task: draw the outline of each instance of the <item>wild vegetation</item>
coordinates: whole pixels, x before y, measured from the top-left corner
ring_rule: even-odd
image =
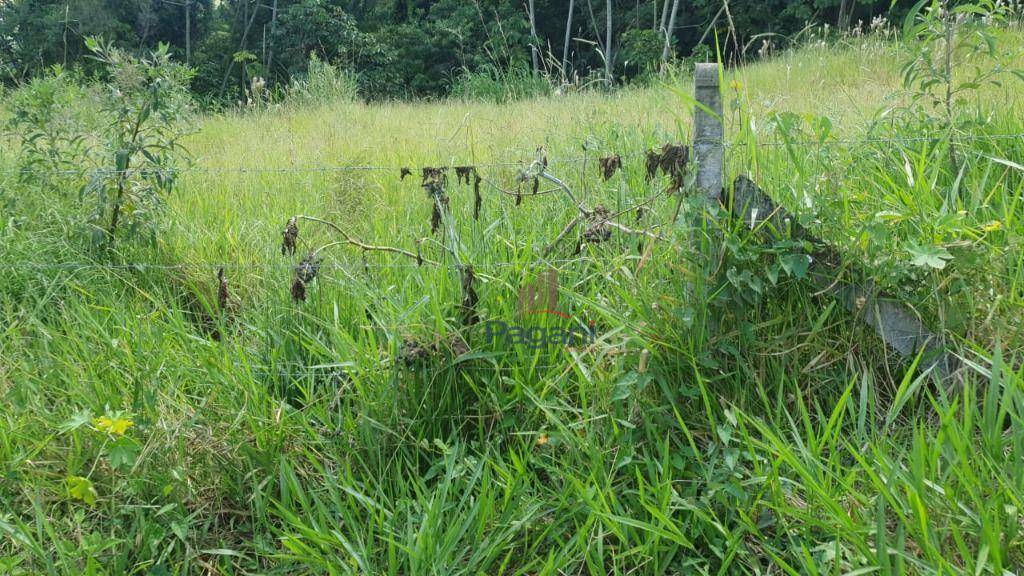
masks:
[[[305,77],[291,79],[278,103],[201,114],[185,89],[193,74],[162,50],[141,57],[92,41],[94,78],[69,68],[40,75],[4,96],[1,114],[8,129],[0,157],[0,574],[1014,574],[1024,566],[1024,378],[1022,358],[1024,122],[1017,105],[1024,38],[1012,14],[982,3],[944,12],[935,5],[912,15],[901,32],[823,36],[764,60],[723,70],[728,180],[746,174],[850,263],[845,280],[878,287],[910,306],[962,361],[960,383],[937,382],[919,357],[901,358],[807,274],[816,253],[799,237],[766,239],[696,193],[688,151],[694,106],[689,68],[682,63],[649,85],[548,95],[509,98],[531,74],[497,69],[451,100],[364,104],[352,71],[316,59]],[[574,327],[593,331],[592,342],[541,345],[486,338],[493,321],[545,331]],[[530,289],[556,280],[555,314],[532,314]]]
[[[787,48],[806,40],[811,23],[829,23],[835,31],[863,31],[884,21],[900,21],[914,2],[885,0],[733,0],[729,2],[662,0],[12,0],[0,4],[0,82],[11,85],[45,74],[52,65],[81,69],[86,75],[102,75],[103,66],[91,59],[86,37],[99,36],[120,46],[154,51],[160,43],[171,45],[175,60],[197,69],[189,85],[202,103],[215,107],[238,103],[256,105],[282,97],[291,83],[308,75],[311,56],[352,73],[364,98],[376,100],[415,97],[438,97],[479,88],[490,94],[496,78],[504,85],[503,95],[521,97],[543,93],[552,82],[564,91],[610,84],[643,82],[677,59],[708,58],[722,48],[728,61]]]

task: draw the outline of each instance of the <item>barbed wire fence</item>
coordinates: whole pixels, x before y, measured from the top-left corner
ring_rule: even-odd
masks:
[[[141,261],[126,263],[92,262],[0,262],[0,269],[86,269],[90,268],[144,270],[169,270],[201,267],[233,269],[290,268],[291,264],[283,262],[191,262],[179,264],[165,264]],[[341,172],[387,172],[400,173],[407,170],[413,173],[435,167],[431,166],[363,165],[334,165],[328,166],[285,167],[223,167],[217,168],[193,166],[163,169],[163,172],[181,174],[307,174]],[[935,142],[949,137],[948,131],[932,135],[916,137],[886,137],[790,141],[759,141],[755,143],[722,143],[723,149],[788,147],[818,147]],[[124,171],[95,168],[49,170],[8,168],[0,170],[0,174],[69,175],[86,177],[101,174],[114,176]],[[512,197],[528,198],[559,193],[558,188],[550,188],[534,193],[529,191],[518,193],[504,187],[489,177],[481,177],[481,183],[494,193]],[[1006,134],[968,134],[956,137],[964,141],[977,141],[1024,140],[1024,133]],[[507,168],[524,169],[530,165],[527,161],[511,162],[481,163],[466,166],[478,169],[493,168]],[[580,156],[560,159],[548,159],[550,165],[578,165],[598,158]],[[666,195],[663,190],[618,212],[627,213],[648,205]],[[368,263],[360,266],[372,268],[416,268],[422,265],[402,263]],[[622,160],[645,157],[649,151],[613,155]],[[521,262],[486,262],[478,266],[500,267],[521,265]],[[545,259],[543,263],[559,264],[577,262],[582,259]],[[450,164],[441,168],[460,168],[459,164]],[[344,266],[325,263],[326,268]],[[146,169],[130,169],[132,173]]]
[[[218,167],[193,165],[155,170],[163,173],[216,175],[317,174],[360,172],[392,173],[401,179],[421,173],[425,189],[430,171],[455,172],[472,169],[474,178],[491,193],[516,198],[516,202],[534,196],[565,193],[580,214],[573,222],[601,229],[611,225],[617,217],[637,211],[670,194],[671,186],[614,213],[607,212],[596,214],[547,171],[554,167],[593,168],[606,176],[622,168],[622,161],[647,157],[647,176],[651,176],[651,150],[636,151],[595,158],[588,149],[581,155],[525,160],[516,162],[454,163],[430,166],[356,164],[277,167],[253,166]],[[725,142],[717,65],[699,65],[695,77],[695,128],[692,142],[697,192],[711,200],[720,200],[724,189],[724,151],[754,148],[773,148],[892,145],[942,141],[951,137],[947,131],[912,136],[805,139],[782,138],[768,141]],[[908,359],[926,352],[938,358],[926,364],[944,380],[952,378],[959,361],[945,347],[943,337],[928,330],[914,311],[873,286],[859,286],[836,280],[834,261],[828,270],[818,270],[821,282],[850,312],[872,327],[885,343]],[[217,270],[296,270],[295,262],[194,262],[170,264],[147,262],[61,262],[23,261],[0,263],[0,270],[77,270],[98,269],[131,271],[204,269]],[[796,222],[769,195],[748,180],[741,193],[739,179],[733,186],[730,213],[756,230],[782,216]],[[481,270],[541,266],[560,266],[593,261],[593,256],[550,258],[545,254],[537,258],[466,263],[459,260],[429,263],[439,268],[465,271],[468,265]],[[0,174],[7,175],[100,177],[147,170],[139,169],[119,170],[85,167],[74,169],[0,168]],[[418,253],[416,262],[317,263],[317,269],[344,271],[397,269],[412,270],[425,265]],[[479,174],[480,169],[518,171],[519,185],[532,177],[534,192],[508,189],[492,177]],[[956,134],[957,141],[1024,141],[1024,133],[998,133],[994,134]],[[619,224],[618,230],[648,235],[657,240],[665,238],[648,230],[633,230]],[[541,191],[536,185],[543,177],[557,185]],[[819,247],[827,244],[809,235],[803,236]],[[270,370],[274,373],[297,376],[297,372]],[[642,262],[644,255],[632,255],[629,259]],[[1007,160],[1002,163],[1014,168],[1014,162]],[[671,179],[679,176],[665,171]]]
[[[48,169],[30,168],[0,168],[0,174],[13,175],[25,174],[42,176],[47,175],[86,176],[103,175],[115,176],[123,173],[216,174],[306,174],[344,172],[389,172],[400,173],[403,169],[416,173],[426,168],[456,168],[462,166],[484,169],[521,169],[529,166],[532,159],[508,162],[451,162],[426,165],[394,164],[389,165],[359,164],[320,165],[278,167],[254,166],[234,166],[218,167],[191,165],[158,169],[146,168],[132,168],[125,170],[105,168]],[[890,136],[843,138],[826,137],[820,140],[797,139],[791,140],[784,138],[768,140],[725,142],[721,143],[722,149],[770,148],[791,146],[804,148],[811,147],[856,146],[874,144],[903,144],[941,141],[950,137],[950,131],[941,131],[919,136]],[[1024,132],[1013,133],[975,134],[955,134],[956,140],[962,142],[985,141],[1024,140]],[[580,155],[563,158],[548,157],[549,165],[577,165],[595,160],[595,156]],[[649,151],[616,154],[608,153],[624,160],[645,157]]]

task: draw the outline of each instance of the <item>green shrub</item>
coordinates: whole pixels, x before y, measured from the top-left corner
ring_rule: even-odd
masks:
[[[306,74],[292,79],[287,91],[287,99],[301,104],[323,104],[335,102],[353,102],[359,99],[358,79],[355,73],[340,69],[320,59],[314,52],[310,57]]]
[[[640,78],[657,72],[660,64],[665,41],[663,36],[658,31],[643,29],[635,29],[622,34],[620,51],[616,59],[622,62],[620,72],[626,79]]]
[[[909,55],[901,69],[904,87],[910,98],[908,106],[902,112],[912,117],[929,116],[940,126],[951,130],[962,126],[965,119],[959,111],[985,85],[1000,87],[1005,76],[1011,74],[1024,79],[1024,72],[1007,66],[1013,59],[1013,52],[1001,45],[996,25],[1008,22],[1013,12],[1001,2],[986,0],[961,3],[951,6],[939,0],[917,3],[907,16],[903,28],[903,39],[909,49]]]
[[[478,71],[467,71],[457,78],[452,87],[452,96],[459,99],[484,101],[502,103],[549,95],[552,91],[550,82],[543,76],[535,76],[526,64],[514,64],[506,70],[493,66],[488,66]]]
[[[44,75],[37,77],[12,92],[7,102],[9,113],[5,128],[20,141],[21,147],[18,162],[22,181],[50,182],[50,178],[56,176],[55,172],[80,169],[86,160],[91,144],[88,135],[95,132],[101,124],[100,116],[95,113],[95,95],[72,74],[59,66],[54,66]]]
[[[93,242],[110,246],[121,231],[155,241],[158,217],[163,207],[164,198],[172,191],[176,181],[176,164],[186,152],[180,144],[192,102],[187,89],[192,73],[187,67],[171,62],[168,45],[162,45],[147,57],[139,58],[89,37],[87,44],[105,66],[109,75],[102,110],[108,122],[102,137],[101,162],[106,168],[96,172],[81,190],[87,213],[86,220]]]

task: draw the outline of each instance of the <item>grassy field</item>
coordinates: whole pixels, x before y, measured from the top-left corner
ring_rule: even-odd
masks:
[[[23,183],[11,172],[19,153],[11,142],[0,153],[0,318],[0,574],[1014,574],[1024,565],[1024,375],[1019,371],[1024,264],[1021,259],[1024,140],[1001,136],[1024,132],[1015,88],[987,88],[962,106],[986,120],[955,137],[926,135],[897,124],[900,48],[872,39],[801,49],[725,76],[729,177],[746,173],[860,267],[858,281],[871,280],[906,301],[968,360],[966,384],[954,394],[921,375],[815,285],[778,266],[783,257],[722,217],[720,230],[691,230],[696,203],[663,193],[667,179],[646,180],[643,153],[668,142],[689,142],[692,109],[689,79],[611,93],[583,93],[503,105],[463,102],[283,106],[199,118],[186,144],[194,160],[173,195],[157,247],[123,245],[112,265],[96,266],[65,217],[81,183],[72,176],[47,187]],[[480,319],[557,326],[559,319],[522,319],[519,292],[552,266],[558,270],[560,309],[595,327],[597,338],[587,346],[507,347],[460,323],[463,265],[474,266]],[[543,145],[550,174],[563,180],[585,204],[627,212],[620,221],[662,235],[658,241],[620,233],[574,250],[576,233],[542,256],[577,211],[565,194],[543,182],[539,196],[515,198],[517,172],[535,159]],[[295,214],[330,220],[361,241],[417,252],[440,265],[345,246],[331,248],[303,303],[290,295],[295,265],[308,250],[340,238],[334,230],[301,220],[298,254],[281,255],[282,229]],[[416,168],[476,164],[483,179],[481,217],[473,219],[473,188],[449,178],[450,213],[432,235],[430,204]],[[598,176],[598,157],[621,153],[625,169],[605,181]],[[218,304],[217,270],[223,267],[230,298]],[[651,200],[641,220],[631,208]]]

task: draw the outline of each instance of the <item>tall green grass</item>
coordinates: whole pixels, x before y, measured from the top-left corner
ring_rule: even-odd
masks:
[[[689,212],[671,224],[678,196],[661,197],[644,218],[668,239],[653,244],[617,234],[574,255],[569,241],[546,262],[538,255],[576,212],[559,193],[516,199],[484,186],[483,218],[472,219],[472,187],[449,183],[457,259],[428,242],[421,248],[439,267],[343,248],[332,251],[305,304],[292,302],[288,290],[295,260],[280,254],[281,229],[295,213],[328,218],[363,240],[408,248],[429,233],[430,203],[416,178],[399,179],[398,166],[479,164],[486,179],[513,189],[517,169],[482,165],[532,159],[543,143],[551,170],[590,204],[621,211],[660,192],[668,182],[646,180],[642,151],[688,138],[687,85],[494,104],[472,101],[371,105],[331,101],[206,118],[189,145],[201,170],[185,174],[157,248],[125,248],[110,267],[92,267],[66,218],[73,206],[3,174],[2,188],[16,200],[0,217],[0,398],[0,573],[11,574],[1006,574],[1024,564],[1019,527],[1023,482],[1021,338],[1014,322],[1021,306],[1019,141],[962,139],[963,174],[950,172],[946,140],[916,140],[913,132],[883,132],[904,141],[850,144],[845,140],[878,135],[862,114],[893,88],[894,76],[885,55],[895,48],[869,40],[854,49],[808,49],[728,76],[731,175],[748,173],[817,233],[859,262],[861,275],[897,293],[964,350],[972,375],[959,393],[943,390],[893,354],[838,304],[805,282],[783,275],[757,299],[728,284],[726,266],[758,276],[770,261],[749,232],[725,222],[694,233]],[[459,262],[476,266],[483,319],[516,319],[519,289],[552,264],[559,269],[561,305],[599,328],[597,343],[584,349],[506,350],[459,326]],[[133,420],[125,434],[138,450],[126,466],[110,455],[119,439],[94,420],[102,415]],[[953,257],[942,271],[913,266],[910,245],[943,247]],[[1018,113],[1004,105],[976,135],[1024,132]],[[606,182],[598,177],[597,157],[623,152],[625,169]],[[806,86],[814,78],[860,102],[843,108]],[[223,263],[233,300],[230,314],[219,311],[215,272]],[[407,338],[431,345],[427,358],[407,366],[400,359]],[[68,477],[88,478],[96,492],[91,505],[69,493]],[[300,236],[310,247],[334,237],[304,222]],[[808,117],[782,131],[773,114],[788,111]],[[812,127],[830,115],[835,132],[819,141]],[[367,164],[380,169],[352,171],[302,169]],[[234,167],[286,169],[261,172],[218,171]],[[454,335],[468,340],[468,351],[452,345]]]
[[[506,69],[490,66],[480,71],[465,71],[455,79],[450,96],[457,99],[476,100],[497,103],[505,103],[550,95],[552,91],[551,83],[547,77],[533,74],[525,64],[511,66]]]

